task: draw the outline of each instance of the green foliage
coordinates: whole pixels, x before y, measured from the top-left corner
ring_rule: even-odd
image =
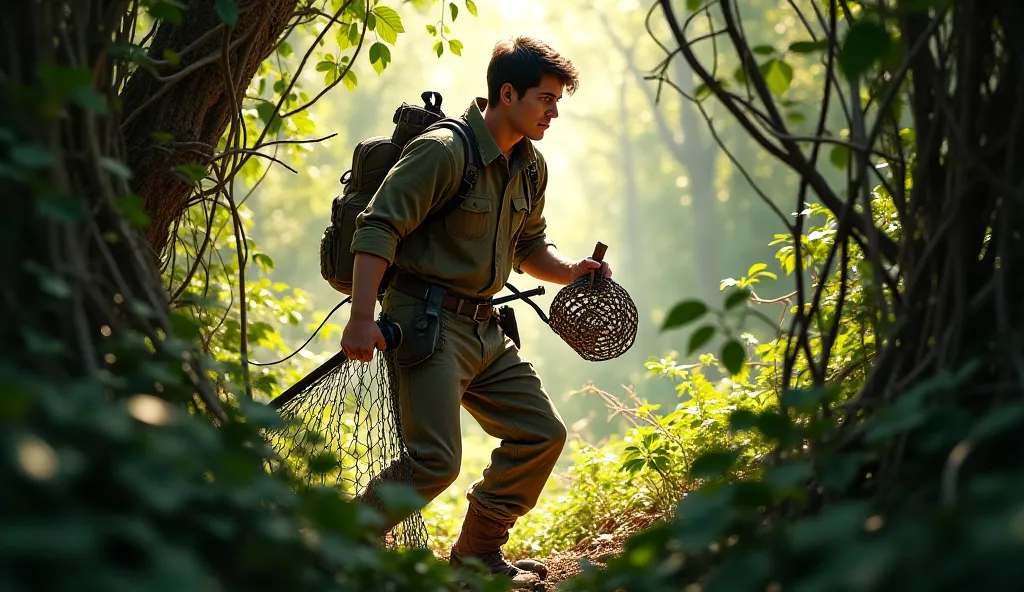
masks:
[[[732,480],[755,473],[768,446],[765,440],[734,424],[733,418],[743,413],[753,417],[769,412],[774,399],[769,384],[754,380],[747,369],[734,376],[710,355],[704,355],[700,363],[681,366],[671,357],[649,360],[646,365],[651,377],[673,381],[679,402],[669,413],[659,413],[660,405],[652,404],[630,391],[629,398],[636,406],[629,406],[608,393],[591,388],[587,391],[601,395],[611,409],[628,416],[635,427],[597,447],[577,441],[565,476],[570,485],[566,489],[547,492],[542,503],[518,522],[506,548],[512,556],[540,555],[572,549],[577,544],[604,536],[629,534],[650,523],[670,518],[681,497],[708,480]],[[718,459],[723,454],[740,461],[726,468]]]
[[[888,51],[891,41],[890,35],[883,25],[873,22],[858,21],[848,31],[838,55],[839,63],[845,75],[851,79],[859,77],[874,64],[882,59]]]
[[[230,425],[215,428],[206,417],[185,411],[176,403],[191,394],[173,361],[155,358],[140,339],[111,337],[110,350],[117,359],[120,380],[48,381],[5,364],[0,367],[0,428],[0,469],[5,485],[0,495],[3,505],[0,576],[6,585],[52,588],[155,589],[201,589],[213,582],[226,589],[310,588],[343,590],[402,589],[456,590],[456,573],[424,551],[381,553],[364,540],[373,521],[329,489],[304,488],[283,471],[267,472],[264,467],[269,455],[261,430],[281,424],[278,417],[258,404],[241,405]],[[461,576],[477,589],[501,590],[492,583],[488,589],[473,576]],[[131,394],[148,382],[150,394]]]

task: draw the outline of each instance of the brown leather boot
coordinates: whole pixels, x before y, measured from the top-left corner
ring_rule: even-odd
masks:
[[[500,575],[510,578],[513,584],[513,589],[544,589],[541,581],[546,572],[546,567],[538,562],[531,562],[530,567],[535,567],[537,571],[524,569],[507,562],[500,548],[508,539],[508,533],[514,522],[498,522],[483,516],[471,505],[462,527],[459,537],[451,551],[449,562],[452,566],[464,565],[471,560],[480,562],[489,574]]]

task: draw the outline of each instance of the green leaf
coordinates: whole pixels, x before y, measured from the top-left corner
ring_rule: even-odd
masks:
[[[46,148],[37,144],[22,144],[14,147],[10,152],[11,160],[16,164],[22,167],[33,170],[48,167],[52,164],[53,156],[51,152]]]
[[[459,10],[457,5],[454,2],[450,2],[449,5],[452,21],[453,23],[457,18]]]
[[[850,155],[850,151],[846,146],[840,145],[834,145],[830,151],[830,160],[832,164],[841,170],[845,170],[848,165]]]
[[[756,426],[759,432],[767,439],[785,443],[789,438],[791,429],[791,423],[789,417],[776,411],[770,410],[764,410],[757,418]]]
[[[442,56],[444,50],[444,46],[443,42],[439,40],[434,44],[433,49],[438,57]]]
[[[148,12],[153,19],[164,20],[172,24],[177,25],[181,24],[182,16],[181,12],[182,6],[176,2],[172,2],[167,0],[158,0],[147,7]]]
[[[198,339],[201,335],[199,324],[192,318],[179,311],[172,310],[168,315],[169,330],[171,334],[182,339],[189,340]]]
[[[770,55],[776,52],[773,46],[767,45],[760,45],[752,48],[752,52],[759,55]]]
[[[701,6],[704,0],[687,0],[686,4],[687,10],[692,12],[697,11]]]
[[[828,47],[828,40],[822,40],[820,41],[799,41],[792,43],[789,47],[789,51],[793,53],[804,54],[822,50]]]
[[[280,41],[275,50],[279,55],[286,58],[292,55],[293,49],[291,45],[286,41]]]
[[[754,264],[748,269],[747,276],[752,277],[764,270],[767,269],[767,264],[762,262]]]
[[[730,414],[729,423],[729,429],[734,432],[754,430],[757,422],[757,417],[752,411],[745,409],[736,409]]]
[[[174,137],[171,133],[167,132],[159,131],[155,131],[151,133],[151,137],[157,145],[166,145],[174,141]]]
[[[115,207],[124,218],[130,223],[140,228],[145,228],[149,226],[150,220],[144,209],[143,201],[138,195],[132,194],[128,194],[119,198],[115,202]]]
[[[675,305],[666,318],[661,328],[662,331],[669,329],[683,326],[698,319],[708,312],[706,304],[699,300],[686,300]]]
[[[796,389],[786,390],[781,393],[781,402],[783,406],[792,408],[799,413],[807,413],[816,410],[824,400],[829,398],[834,392],[823,386]]]
[[[349,69],[345,74],[342,81],[348,90],[352,91],[357,87],[358,81],[357,77],[353,70]]]
[[[449,48],[452,53],[456,55],[461,56],[461,52],[463,48],[462,42],[458,40],[453,39],[449,41]]]
[[[366,22],[366,27],[368,31],[375,31],[377,24],[377,19],[375,15],[371,13],[371,14],[367,15]]]
[[[811,473],[811,467],[810,463],[801,461],[789,461],[772,467],[767,470],[764,480],[767,484],[779,488],[785,488],[797,486],[809,477]]]
[[[401,19],[397,12],[390,8],[385,6],[378,6],[372,9],[378,20],[376,31],[381,38],[386,42],[394,45],[397,41],[398,34],[405,32]]]
[[[350,13],[358,19],[361,20],[366,20],[365,1],[360,0],[349,1],[345,11],[346,13]],[[338,9],[335,6],[335,11]],[[337,5],[340,6],[341,2]]]
[[[627,471],[632,474],[636,473],[645,466],[646,462],[644,458],[635,458],[624,462],[620,468],[620,471]]]
[[[705,325],[696,330],[691,336],[688,347],[688,354],[691,354],[712,339],[716,331],[715,327],[711,325]]]
[[[92,87],[93,72],[87,68],[81,67],[73,67],[45,64],[38,67],[37,74],[40,80],[57,101],[62,101],[74,95],[81,87]]]
[[[803,519],[793,524],[787,528],[787,539],[797,550],[818,550],[834,541],[846,541],[851,539],[863,530],[863,525],[869,514],[866,502],[838,502],[833,505],[826,507],[818,514]]]
[[[721,359],[727,370],[733,375],[737,374],[741,371],[745,357],[745,353],[742,344],[735,340],[731,340],[722,348]]]
[[[268,129],[268,134],[275,135],[281,126],[281,118],[276,110],[276,103],[266,101],[262,101],[257,104],[256,110],[260,118]]]
[[[311,456],[308,463],[308,468],[310,473],[318,475],[328,473],[335,469],[340,468],[341,464],[338,458],[331,452],[324,451]]]
[[[747,301],[751,295],[750,291],[745,289],[737,289],[726,298],[724,305],[725,310],[729,310]]]
[[[71,296],[72,292],[71,287],[67,280],[60,276],[55,274],[40,275],[40,289],[45,293],[60,299],[65,299]]]
[[[1008,429],[1017,427],[1024,419],[1024,403],[1018,402],[1012,402],[998,405],[994,407],[978,419],[971,428],[970,439],[976,441],[982,440],[996,435]]]
[[[805,116],[799,112],[794,111],[787,113],[786,118],[788,123],[795,124],[803,123],[805,120]]]
[[[736,82],[742,86],[746,86],[747,83],[747,79],[745,67],[741,64],[735,70],[733,74],[733,78]]]
[[[760,71],[764,77],[766,83],[771,91],[778,96],[782,96],[789,87],[793,78],[793,68],[786,63],[777,59],[773,59],[767,61],[759,67]]]
[[[384,483],[379,488],[379,496],[387,511],[396,515],[404,515],[421,508],[426,505],[426,500],[421,496],[410,486],[390,483]]]
[[[239,14],[239,10],[235,0],[215,0],[215,9],[217,14],[221,21],[233,28],[237,25]]]
[[[691,475],[695,478],[703,479],[719,477],[725,474],[737,459],[738,453],[731,451],[710,451],[704,453],[694,460],[691,466]]]
[[[429,34],[433,36],[437,36],[437,30],[435,26],[433,25],[426,25],[426,29]]]
[[[333,61],[322,60],[316,64],[315,69],[316,71],[325,72],[336,69],[336,65]],[[372,47],[371,49],[371,56],[372,54]]]
[[[837,57],[841,69],[848,79],[859,77],[874,64],[885,56],[889,49],[891,39],[887,30],[880,24],[861,20],[851,26],[844,40]]]
[[[857,456],[847,454],[823,458],[821,465],[822,466],[821,473],[823,482],[831,491],[839,493],[846,489],[852,482],[861,466],[861,459]]]
[[[99,162],[100,166],[111,173],[126,180],[131,179],[133,175],[131,170],[127,165],[120,161],[109,157],[100,157]]]
[[[206,177],[207,169],[204,165],[197,163],[186,163],[181,165],[175,166],[172,170],[179,173],[187,180],[194,184],[200,182]]]
[[[370,47],[369,54],[369,59],[375,70],[380,75],[382,72],[391,61],[391,56],[389,48],[381,42],[376,42]]]
[[[710,95],[711,91],[710,87],[706,83],[702,83],[695,87],[694,92],[694,96],[698,101]]]
[[[84,201],[80,198],[75,196],[57,195],[50,194],[40,196],[36,201],[36,213],[41,216],[61,222],[70,223],[76,222],[84,218],[86,209]]]
[[[270,256],[263,253],[257,253],[253,255],[253,259],[257,264],[263,268],[268,271],[274,268],[274,261]]]
[[[477,6],[473,0],[465,0],[465,4],[467,9],[473,17],[478,17]]]
[[[181,55],[177,52],[170,48],[165,48],[162,53],[163,59],[169,63],[176,66],[180,64],[181,60]]]
[[[73,98],[75,102],[82,108],[88,111],[101,115],[105,115],[108,111],[106,100],[104,96],[96,90],[90,87],[81,87],[74,93]]]

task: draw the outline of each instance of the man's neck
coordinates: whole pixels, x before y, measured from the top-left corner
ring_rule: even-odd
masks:
[[[499,112],[493,109],[488,106],[483,113],[484,122],[500,150],[505,155],[506,159],[510,159],[513,148],[523,138],[523,134],[518,134],[513,131],[506,118]]]

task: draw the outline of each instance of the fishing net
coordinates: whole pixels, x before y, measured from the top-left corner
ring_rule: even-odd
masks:
[[[394,351],[376,352],[370,364],[349,360],[340,352],[269,403],[285,419],[286,427],[269,434],[268,440],[283,462],[309,486],[328,486],[337,488],[339,495],[351,500],[357,496],[383,514],[385,510],[377,495],[361,496],[374,477],[386,473],[389,483],[411,484],[411,466],[408,461],[408,451],[401,433]],[[426,548],[427,530],[421,514],[415,511],[382,537],[385,548]]]

